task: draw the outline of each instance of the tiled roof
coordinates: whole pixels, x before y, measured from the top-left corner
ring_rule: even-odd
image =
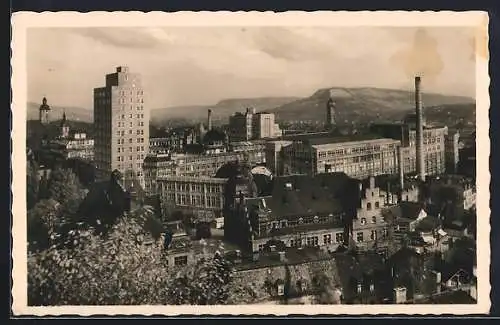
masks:
[[[318,214],[327,214],[331,213],[335,214],[343,212],[350,213],[355,210],[359,201],[359,188],[356,180],[350,178],[346,175],[342,173],[334,173],[330,174],[321,174],[314,177],[306,175],[296,175],[274,178],[271,195],[263,198],[250,199],[247,201],[249,206],[260,204],[262,199],[264,199],[267,207],[271,210],[271,217],[294,216],[304,216]]]
[[[478,302],[470,296],[466,291],[460,290],[455,290],[432,296],[422,301],[419,301],[419,303],[424,304],[475,304]]]

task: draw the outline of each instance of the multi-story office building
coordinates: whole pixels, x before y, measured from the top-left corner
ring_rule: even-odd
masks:
[[[95,138],[95,160],[99,175],[104,176],[116,169],[126,175],[133,175],[138,178],[143,186],[143,161],[149,150],[149,114],[144,102],[144,92],[140,75],[129,71],[128,67],[121,66],[117,68],[115,73],[106,75],[106,83],[104,87],[94,88],[94,116]]]
[[[275,175],[279,176],[283,175],[284,166],[283,165],[283,155],[282,148],[289,145],[293,142],[289,140],[277,140],[275,141],[270,141],[266,143],[265,152],[266,165]]]
[[[271,138],[277,137],[281,135],[279,132],[277,135],[276,130],[275,115],[271,113],[264,112],[260,112],[253,115],[252,128],[252,137],[256,139]],[[279,131],[279,125],[278,128]]]
[[[229,124],[230,140],[231,142],[246,141],[253,139],[252,125],[253,127],[253,116],[256,112],[255,109],[247,108],[245,113],[237,112],[229,118]]]
[[[256,165],[265,162],[265,157],[259,146],[255,147],[249,145],[245,151],[226,152],[218,154],[182,154],[160,155],[151,155],[147,156],[144,162],[145,188],[146,192],[150,195],[157,193],[158,189],[156,179],[163,177],[172,176],[195,177],[214,177],[217,171],[224,165],[229,162],[240,161],[245,161],[252,165]]]
[[[400,141],[387,138],[377,138],[376,136],[366,135],[343,137],[330,137],[326,136],[318,137],[310,137],[305,135],[299,136],[293,140],[291,144],[283,147],[284,174],[308,174],[313,175],[321,173],[340,172],[346,173],[350,177],[361,179],[382,174],[392,174],[398,172],[398,148],[400,145]]]
[[[255,109],[247,108],[245,114],[238,112],[233,115],[229,118],[229,125],[230,141],[247,141],[253,139],[273,138],[281,136],[282,132],[277,123],[275,123],[275,114],[263,112],[256,113]]]
[[[458,170],[459,156],[459,143],[460,135],[458,131],[450,132],[445,136],[445,159],[446,169],[447,173],[456,174]]]
[[[224,190],[227,179],[207,177],[190,177],[169,176],[159,178],[157,181],[159,187],[160,197],[163,204],[174,208],[193,213],[197,218],[204,218],[208,221],[221,217],[224,205]]]
[[[384,137],[401,141],[403,153],[403,165],[405,174],[417,172],[416,132],[414,125],[408,120],[402,123],[376,123],[371,126],[371,132],[379,134]],[[425,169],[425,175],[433,175],[445,173],[445,136],[448,131],[447,127],[431,126],[423,126],[423,150]]]

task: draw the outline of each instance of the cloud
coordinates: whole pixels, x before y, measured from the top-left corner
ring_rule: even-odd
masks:
[[[80,29],[75,29],[76,33],[101,43],[105,45],[109,45],[122,48],[134,48],[151,49],[159,46],[161,43],[158,38],[158,30],[150,30],[150,32],[156,32],[157,34],[152,34],[143,29],[121,28],[108,28],[104,29],[100,28],[82,28]]]
[[[258,49],[263,52],[274,58],[293,61],[316,60],[332,54],[328,45],[328,44],[320,41],[314,38],[303,35],[291,29],[279,28],[273,27],[275,28],[263,28],[258,32],[254,34],[254,41]]]
[[[105,74],[113,72],[116,66],[127,65],[134,71],[141,73],[150,95],[148,102],[151,107],[162,107],[212,103],[230,97],[277,96],[308,96],[319,88],[368,86],[411,89],[414,72],[419,70],[436,75],[435,80],[424,79],[425,85],[434,92],[471,95],[475,92],[474,63],[469,60],[470,35],[463,34],[464,28],[429,28],[419,31],[415,28],[387,28],[361,27],[346,28],[296,27],[237,27],[84,28],[40,28],[30,31],[28,42],[28,93],[30,100],[38,101],[46,93],[54,104],[92,107],[92,88],[103,85]]]

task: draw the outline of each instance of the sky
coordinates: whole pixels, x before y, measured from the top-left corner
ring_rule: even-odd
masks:
[[[422,75],[423,92],[428,92],[475,97],[474,29],[464,27],[437,27],[427,28],[405,27],[202,27],[145,27],[137,28],[32,28],[28,30],[27,49],[28,101],[39,102],[44,95],[52,105],[92,108],[93,88],[104,86],[106,74],[115,72],[116,66],[128,66],[130,71],[141,73],[149,109],[189,105],[212,105],[223,99],[280,96],[307,97],[320,88],[337,87],[375,87],[413,90],[413,77],[417,74]]]

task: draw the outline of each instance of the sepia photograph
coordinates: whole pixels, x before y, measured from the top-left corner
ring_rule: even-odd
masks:
[[[488,14],[479,12],[432,12],[138,13],[25,13],[13,14],[12,68],[13,162],[13,311],[17,315],[112,314],[418,314],[487,313],[490,307],[488,57]]]

